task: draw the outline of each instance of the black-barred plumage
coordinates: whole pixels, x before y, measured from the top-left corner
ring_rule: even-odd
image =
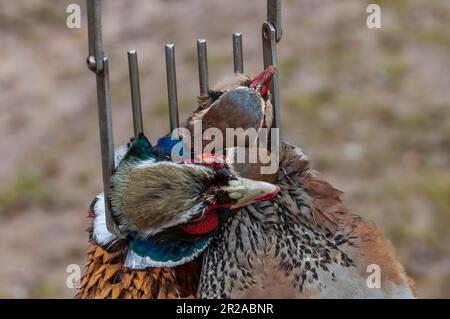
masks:
[[[224,226],[213,233],[213,238],[205,252],[201,267],[200,284],[196,287],[200,259],[175,268],[153,268],[141,273],[155,278],[156,283],[169,282],[172,288],[189,281],[188,294],[178,294],[179,288],[169,289],[171,297],[191,296],[197,290],[196,297],[205,298],[384,298],[410,298],[415,294],[413,285],[404,272],[402,267],[396,260],[393,249],[376,227],[350,212],[341,203],[341,193],[319,177],[310,167],[307,159],[300,149],[283,142],[278,173],[272,176],[259,175],[259,163],[235,165],[233,171],[239,172],[241,176],[258,180],[268,180],[279,185],[280,191],[277,197],[233,210],[228,219],[220,219]],[[194,122],[209,116],[208,126],[236,127],[243,123],[248,127],[258,128],[265,126],[270,127],[270,103],[266,98],[254,99],[254,91],[239,88],[241,94],[251,94],[251,100],[261,104],[241,105],[235,103],[246,99],[224,99],[226,94],[243,85],[250,78],[239,75],[235,85],[230,85],[219,94],[213,92],[207,97],[200,97],[200,107],[187,122],[186,126],[191,129]],[[127,294],[121,292],[122,286],[104,289],[104,274],[108,279],[110,273],[98,259],[104,253],[94,246],[90,262],[83,284],[82,296],[101,295],[127,298]],[[367,266],[378,265],[380,269],[380,287],[374,288],[368,285]],[[176,241],[181,237],[175,232],[168,236],[163,229],[159,234],[164,242]],[[246,182],[237,185],[229,178],[228,197],[234,197],[232,189],[245,186]],[[138,291],[142,286],[146,297],[148,294],[148,286],[142,285],[143,279],[133,281]],[[174,187],[168,180],[159,184],[169,190]],[[121,280],[127,288],[131,278],[127,275]],[[220,105],[225,101],[234,101],[228,105]],[[214,208],[219,215],[223,208]],[[161,289],[157,296],[165,297]],[[96,277],[95,273],[101,273],[100,280]],[[99,202],[92,207],[98,210]],[[123,262],[117,268],[123,270]],[[240,114],[236,118],[229,115]],[[216,199],[220,197],[216,191]],[[186,269],[178,270],[186,265]]]
[[[350,213],[342,204],[340,198],[341,193],[319,178],[317,174],[310,169],[308,160],[301,150],[284,143],[277,182],[281,190],[276,198],[248,206],[240,210],[225,224],[222,232],[215,236],[204,256],[198,296],[202,298],[411,298],[414,294],[413,288],[399,263],[395,259],[390,243],[385,240],[374,225],[369,224],[357,216]],[[381,287],[374,290],[368,286],[366,269],[368,264],[378,264],[381,270]]]

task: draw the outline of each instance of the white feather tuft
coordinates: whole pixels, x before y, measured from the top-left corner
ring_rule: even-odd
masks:
[[[100,193],[96,198],[97,200],[94,206],[94,210],[95,216],[93,223],[93,236],[96,241],[98,245],[105,245],[118,238],[114,234],[110,233],[107,229],[106,223],[105,204],[104,197],[104,193]]]

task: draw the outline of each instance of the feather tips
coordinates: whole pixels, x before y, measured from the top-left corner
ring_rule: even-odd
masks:
[[[115,252],[109,253],[99,246],[95,245],[91,245],[89,249],[88,260],[86,267],[87,269],[82,278],[78,292],[75,298],[82,299],[135,299],[176,298],[194,298],[195,296],[200,269],[199,263],[196,261],[191,262],[179,267],[171,268],[150,268],[139,271],[127,268],[123,263],[123,257],[126,250],[120,250]],[[111,262],[117,259],[117,262]],[[104,256],[108,256],[105,260]]]

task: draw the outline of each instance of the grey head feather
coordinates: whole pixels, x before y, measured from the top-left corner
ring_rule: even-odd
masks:
[[[214,177],[214,171],[206,166],[191,164],[179,164],[165,161],[161,162],[146,161],[141,163],[122,161],[112,178],[111,204],[114,217],[120,228],[126,232],[134,231],[150,236],[170,227],[186,222],[195,215],[202,212],[204,204],[203,200],[207,190],[208,181]]]

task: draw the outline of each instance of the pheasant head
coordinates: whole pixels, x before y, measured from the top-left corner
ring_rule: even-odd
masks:
[[[235,209],[259,201],[271,198],[278,192],[278,188],[271,184],[242,178],[230,169],[219,156],[202,154],[196,159],[178,163],[167,160],[171,150],[165,149],[169,145],[166,138],[153,148],[145,137],[141,136],[132,143],[128,151],[118,166],[111,180],[110,204],[112,215],[122,233],[127,235],[129,242],[129,249],[124,266],[139,269],[150,267],[177,266],[193,260],[207,247],[211,238],[227,220]],[[94,236],[96,231],[94,222]]]

